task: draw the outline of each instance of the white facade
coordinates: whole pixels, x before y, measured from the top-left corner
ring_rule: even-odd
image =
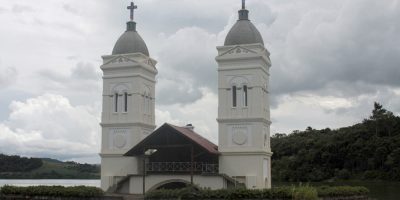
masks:
[[[138,159],[134,157],[124,157],[123,155],[149,134],[155,129],[155,100],[154,96],[157,70],[155,69],[156,61],[141,53],[134,53],[130,54],[103,56],[103,64],[101,68],[104,74],[103,79],[103,101],[101,125],[102,129],[101,164],[101,187],[106,190],[115,184],[120,179],[130,174],[138,174]]]
[[[154,190],[163,185],[168,183],[175,182],[179,182],[187,184],[190,184],[191,179],[190,175],[147,175],[145,181],[145,188],[146,192]],[[194,182],[198,186],[202,188],[207,188],[215,190],[223,188],[227,188],[227,183],[223,176],[207,176],[195,175],[193,178]],[[143,176],[132,176],[129,182],[129,186],[125,188],[129,189],[128,193],[135,194],[141,194],[143,190]]]
[[[219,165],[220,165],[220,173],[226,174],[245,184],[247,188],[271,188],[271,157],[272,153],[270,147],[270,125],[269,92],[269,71],[271,64],[269,57],[269,53],[262,44],[246,44],[244,45],[238,45],[217,47],[219,54],[216,59],[218,63],[218,93],[219,97],[218,108],[219,138],[219,150],[221,153]]]
[[[219,143],[218,150],[221,154],[219,158],[219,172],[212,175],[203,176],[198,174],[194,175],[194,184],[213,189],[220,189],[243,182],[247,188],[254,189],[271,188],[271,153],[270,143],[269,72],[271,65],[270,54],[264,46],[261,35],[248,19],[249,12],[243,6],[239,13],[239,20],[228,35],[225,46],[217,47],[218,53],[216,60],[218,64],[218,125]],[[127,25],[127,31],[120,37],[113,51],[113,55],[103,56],[103,101],[101,125],[102,129],[101,164],[101,188],[106,191],[121,192],[140,195],[143,191],[143,175],[146,171],[143,167],[143,158],[123,156],[130,150],[155,130],[155,89],[157,70],[155,66],[157,62],[149,56],[146,45],[136,31],[136,22],[130,21]],[[191,177],[186,174],[162,174],[158,175],[148,174],[145,179],[145,191],[152,190],[163,184],[173,181],[189,183]],[[121,55],[120,52],[134,52]]]

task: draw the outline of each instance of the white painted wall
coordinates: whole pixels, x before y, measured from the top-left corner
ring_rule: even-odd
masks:
[[[232,177],[240,182],[241,177],[245,178],[243,181],[249,189],[256,189],[271,188],[271,171],[270,164],[271,160],[271,155],[260,152],[258,155],[254,152],[249,153],[229,153],[221,155],[219,159],[220,165],[220,171]],[[265,165],[265,160],[269,161],[268,165]]]
[[[101,185],[103,190],[106,190],[118,181],[129,174],[138,174],[137,158],[131,157],[124,157],[123,155],[151,133],[155,128],[155,78],[158,72],[155,66],[157,62],[141,53],[135,53],[131,54],[103,56],[103,64],[101,68],[103,71],[103,103],[101,124],[102,128],[101,163]],[[124,93],[128,94],[127,102],[128,108],[126,112],[124,108],[125,102]],[[118,108],[115,112],[115,97],[118,93]]]
[[[145,177],[146,192],[156,188],[168,182],[183,182],[190,183],[190,175],[149,175]],[[202,188],[219,189],[226,188],[227,184],[224,178],[220,176],[205,176],[195,175],[193,179],[194,184]],[[133,194],[143,194],[143,176],[132,176],[129,183],[130,193]]]
[[[102,155],[101,164],[101,188],[104,190],[108,189],[111,186],[124,177],[128,174],[138,174],[138,167],[137,167],[139,160],[134,157],[123,157],[120,155]]]
[[[269,57],[269,53],[262,44],[250,44],[248,45],[227,46],[217,47],[218,53],[216,60],[218,63],[218,93],[219,97],[218,108],[219,138],[219,150],[222,154],[219,161],[220,167],[220,172],[236,178],[242,179],[248,188],[271,188],[270,159],[272,153],[270,147],[270,125],[269,92],[269,71],[271,64]],[[232,86],[236,86],[237,102],[237,107],[233,106]],[[245,84],[248,89],[248,105],[245,106],[243,97]]]

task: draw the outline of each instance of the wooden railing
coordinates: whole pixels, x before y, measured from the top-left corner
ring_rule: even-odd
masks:
[[[151,173],[190,173],[192,170],[192,163],[190,162],[149,162],[151,163],[146,163],[146,172]],[[218,174],[219,170],[219,168],[218,164],[213,164],[197,162],[193,162],[193,172],[197,174],[199,173],[204,174]]]

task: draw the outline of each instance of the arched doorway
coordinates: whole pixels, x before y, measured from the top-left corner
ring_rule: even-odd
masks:
[[[184,188],[188,186],[188,184],[181,182],[169,182],[171,183],[167,183],[160,186],[155,189],[157,190],[164,189],[171,190],[176,189],[180,189]]]
[[[149,191],[164,189],[181,189],[190,186],[190,182],[184,180],[180,180],[176,179],[178,180],[170,180],[159,183],[153,186]]]

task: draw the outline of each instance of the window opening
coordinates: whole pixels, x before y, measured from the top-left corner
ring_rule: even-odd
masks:
[[[149,115],[151,112],[151,98],[149,95],[147,98],[147,103],[148,101],[147,105],[148,103],[147,112]]]
[[[248,106],[248,88],[245,84],[243,87],[243,106],[246,107]]]
[[[124,112],[128,112],[128,94],[126,91],[124,94]]]
[[[118,93],[115,93],[114,98],[114,112],[118,112],[118,97],[119,97]]]
[[[232,88],[232,105],[233,107],[237,107],[237,88],[238,87],[234,86]]]
[[[148,105],[147,99],[147,95],[145,92],[143,97],[144,103],[144,111],[143,109],[144,113],[147,113],[147,105],[148,107],[147,103]]]

